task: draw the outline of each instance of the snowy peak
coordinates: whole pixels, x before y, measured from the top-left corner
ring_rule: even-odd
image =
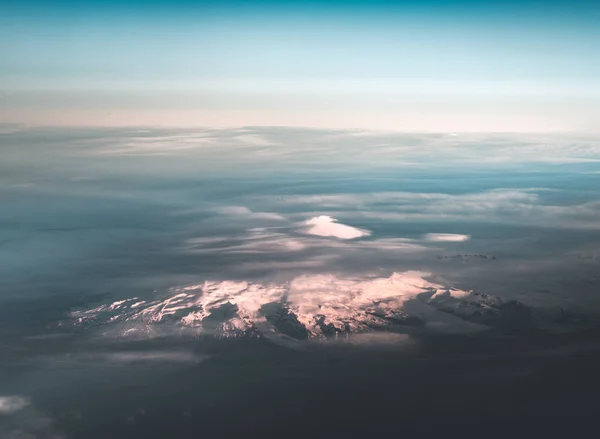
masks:
[[[506,301],[494,296],[480,292],[457,292],[449,289],[448,291],[435,293],[427,302],[430,305],[441,311],[454,315],[466,320],[492,327],[503,329],[517,329],[533,326],[533,318],[531,309],[520,302],[513,300]]]
[[[429,273],[410,271],[402,273],[393,273],[389,278],[341,278],[331,274],[298,276],[286,284],[264,284],[241,281],[208,282],[174,289],[165,297],[145,301],[137,297],[117,301],[91,309],[73,311],[66,323],[81,326],[128,324],[154,325],[170,323],[180,328],[191,328],[199,332],[224,337],[281,335],[295,340],[336,337],[342,335],[379,331],[402,332],[407,330],[458,331],[484,330],[515,319],[527,319],[529,309],[516,302],[505,302],[498,298],[482,293],[460,290],[428,281]]]

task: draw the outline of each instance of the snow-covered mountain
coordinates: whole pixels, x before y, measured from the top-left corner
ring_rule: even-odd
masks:
[[[454,315],[466,320],[480,324],[501,329],[513,330],[530,327],[534,324],[532,310],[522,303],[515,300],[503,300],[499,298],[485,293],[473,291],[469,292],[469,294],[458,297],[452,294],[452,289],[444,292],[437,292],[426,302],[430,305],[441,311]]]
[[[332,275],[300,276],[285,284],[267,284],[233,281],[211,282],[174,289],[166,296],[150,300],[133,297],[89,309],[74,310],[63,324],[79,326],[114,325],[123,324],[122,336],[135,333],[141,327],[169,324],[177,328],[192,328],[200,333],[214,334],[219,337],[254,336],[267,338],[277,336],[300,340],[311,338],[328,338],[373,331],[403,332],[416,330],[457,333],[483,331],[492,327],[505,326],[516,319],[523,324],[530,316],[530,309],[515,301],[505,301],[487,294],[450,288],[427,280],[429,273],[411,271],[393,274],[387,278],[342,278]]]

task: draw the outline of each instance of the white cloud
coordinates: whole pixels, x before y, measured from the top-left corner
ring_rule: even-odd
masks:
[[[222,207],[217,209],[218,212],[222,214],[229,215],[251,215],[252,211],[248,208],[243,206],[225,206],[227,207]]]
[[[430,233],[425,235],[425,239],[428,241],[437,242],[461,242],[466,241],[470,239],[469,235],[458,234],[440,233]]]
[[[245,146],[257,147],[266,146],[272,146],[273,144],[263,136],[256,134],[241,134],[234,137],[234,139],[240,143]]]
[[[187,244],[195,246],[208,246],[219,243],[226,242],[229,238],[222,236],[216,236],[214,237],[201,237],[191,238],[187,240]]]
[[[128,351],[124,352],[97,353],[81,354],[71,358],[83,361],[106,364],[123,364],[143,362],[178,363],[198,363],[207,359],[208,357],[195,354],[191,352],[181,351]]]
[[[324,208],[335,209],[335,215],[342,220],[348,218],[375,219],[379,221],[469,221],[534,225],[540,227],[552,227],[590,229],[599,229],[600,225],[597,219],[600,212],[600,203],[593,201],[580,204],[544,204],[541,193],[556,191],[548,188],[531,187],[518,189],[498,189],[482,192],[472,192],[460,194],[395,192],[380,192],[365,194],[340,194],[287,196],[282,202],[272,197],[264,197],[263,202],[273,208],[278,208],[278,202],[288,205],[309,206],[319,206],[319,211],[303,211],[302,216],[322,214]]]
[[[404,238],[358,239],[325,239],[321,237],[307,234],[303,236],[299,234],[298,230],[285,228],[248,229],[244,234],[230,237],[200,238],[190,238],[179,250],[184,253],[218,257],[228,255],[243,256],[235,266],[231,274],[244,277],[267,272],[279,278],[286,278],[302,273],[329,270],[345,272],[345,267],[352,266],[352,273],[367,272],[374,266],[390,266],[390,260],[411,260],[433,257],[433,253],[440,250],[437,246],[425,245],[422,241]],[[365,259],[371,263],[364,265]]]
[[[329,216],[321,215],[310,219],[305,222],[308,228],[305,232],[312,235],[327,237],[334,237],[342,239],[353,239],[371,235],[370,231],[369,231],[338,223],[337,220]]]
[[[314,269],[322,268],[338,258],[334,255],[317,255],[298,261],[295,260],[291,261],[262,261],[258,262],[246,261],[241,263],[240,266],[243,270],[248,270],[252,271],[254,270],[263,271],[267,270],[281,272],[287,270],[294,272],[301,270]]]
[[[364,346],[368,347],[373,346],[377,346],[381,347],[386,346],[392,347],[395,349],[402,345],[409,346],[415,341],[411,337],[406,334],[386,332],[372,332],[370,333],[365,333],[353,334],[348,337],[341,338],[335,341],[339,343],[347,344],[357,346]]]
[[[208,148],[213,138],[200,132],[194,133],[186,133],[165,135],[143,136],[133,136],[123,139],[119,142],[112,143],[108,145],[104,145],[94,152],[99,155],[121,155],[144,156],[166,156],[176,154],[183,154],[191,152],[192,150]]]
[[[323,158],[333,158],[332,165],[348,164],[377,166],[390,165],[404,166],[408,164],[426,167],[442,162],[448,164],[478,164],[488,167],[493,167],[525,163],[565,164],[590,163],[600,161],[600,141],[598,136],[577,134],[521,134],[460,133],[460,137],[449,134],[403,133],[368,130],[359,132],[352,130],[279,129],[255,127],[244,129],[191,129],[151,130],[146,133],[126,131],[118,138],[113,138],[111,142],[90,138],[85,141],[86,148],[77,149],[77,154],[184,157],[201,153],[203,164],[198,164],[198,169],[223,170],[240,165],[247,169],[249,163],[285,168],[291,164],[306,163],[318,166],[323,163]],[[116,121],[123,120],[116,114],[112,116]],[[342,157],[339,153],[342,143],[344,152]],[[193,165],[199,160],[191,160],[188,164]],[[294,137],[294,141],[290,143],[290,132]]]
[[[261,228],[255,228],[249,230],[242,236],[227,238],[192,238],[187,241],[188,248],[186,252],[217,253],[257,254],[297,252],[308,248],[308,243],[283,233],[274,232]]]
[[[30,401],[25,397],[16,395],[10,396],[0,396],[0,415],[4,415],[11,414],[15,413],[21,410],[30,405]]]
[[[462,194],[429,193],[417,192],[376,192],[365,194],[331,194],[286,196],[283,200],[278,197],[265,197],[261,199],[270,203],[276,202],[291,205],[303,205],[333,207],[341,208],[343,207],[352,208],[383,205],[392,207],[397,211],[412,210],[416,207],[420,208],[429,204],[435,207],[441,204],[445,207],[450,207],[454,205],[465,205],[482,208],[499,206],[503,203],[511,203],[520,201],[533,203],[538,200],[537,192],[547,190],[543,188],[524,188],[520,189],[499,189],[483,192],[474,192]]]
[[[0,396],[0,437],[4,439],[39,439],[43,438],[52,439],[65,439],[66,435],[58,428],[56,420],[52,417],[33,406],[28,398],[17,395],[10,396]],[[1,422],[3,416],[11,415],[10,422]]]
[[[590,163],[595,163],[600,162],[600,159],[596,158],[574,157],[543,157],[538,159],[538,161],[547,163],[562,164],[569,164]]]
[[[286,219],[283,216],[275,213],[267,212],[255,212],[248,208],[244,206],[228,206],[224,207],[220,207],[215,210],[221,214],[233,216],[244,217],[252,219],[276,220],[278,221]]]

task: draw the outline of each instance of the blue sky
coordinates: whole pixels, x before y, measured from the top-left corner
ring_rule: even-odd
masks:
[[[0,16],[0,89],[4,98],[0,104],[0,121],[50,125],[284,125],[437,131],[511,131],[590,130],[600,124],[600,32],[596,24],[600,19],[600,8],[592,2],[461,2],[439,1],[411,2],[219,2],[217,6],[202,2],[79,2],[8,2]]]

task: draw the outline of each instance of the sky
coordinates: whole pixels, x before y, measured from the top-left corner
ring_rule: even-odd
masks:
[[[0,123],[48,125],[231,127],[252,125],[416,131],[597,131],[600,121],[600,6],[591,1],[559,2],[440,1],[336,1],[324,2],[252,1],[201,2],[181,1],[10,1],[0,8]]]

